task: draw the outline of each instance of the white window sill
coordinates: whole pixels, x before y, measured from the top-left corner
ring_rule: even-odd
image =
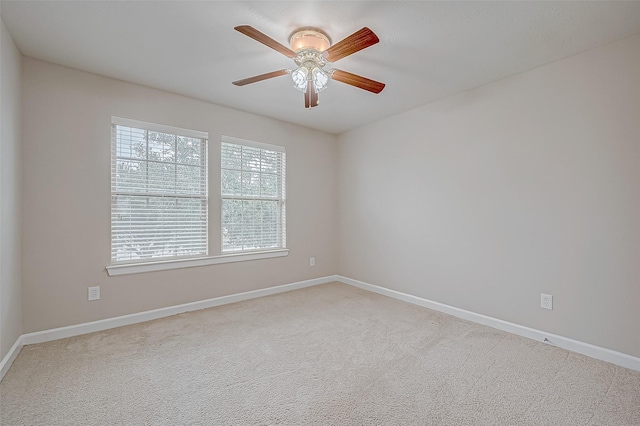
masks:
[[[115,276],[157,271],[186,268],[219,264],[271,258],[287,256],[290,249],[278,249],[266,251],[238,253],[187,259],[173,260],[168,260],[152,262],[111,265],[106,267],[109,276]]]

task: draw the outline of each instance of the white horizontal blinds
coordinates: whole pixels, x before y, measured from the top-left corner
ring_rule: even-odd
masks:
[[[112,129],[112,153],[111,252],[112,262],[137,261],[151,261],[177,257],[207,255],[207,211],[208,206],[207,171],[207,139],[179,134],[179,129],[162,126],[163,132],[145,128],[143,122],[137,127],[129,119],[127,125],[117,124],[115,117]],[[175,133],[166,133],[173,129]]]
[[[221,149],[222,236],[222,252],[283,248],[286,246],[285,219],[285,148],[252,142],[232,143],[227,141],[239,141],[231,138],[223,137]]]

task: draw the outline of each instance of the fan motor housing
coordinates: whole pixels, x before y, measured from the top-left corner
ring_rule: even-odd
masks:
[[[298,52],[304,50],[314,50],[319,52],[323,52],[331,46],[331,38],[323,31],[314,27],[304,27],[296,30],[290,35],[290,44],[291,50]]]

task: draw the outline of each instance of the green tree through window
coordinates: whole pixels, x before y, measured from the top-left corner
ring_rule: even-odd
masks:
[[[281,147],[226,137],[223,137],[221,151],[222,239],[222,252],[261,250],[265,249],[284,248],[286,244],[285,215],[285,150]]]
[[[112,262],[139,261],[207,255],[208,251],[207,244],[207,217],[208,201],[207,178],[207,135],[197,132],[123,119],[114,117],[112,127],[112,171],[111,254]]]

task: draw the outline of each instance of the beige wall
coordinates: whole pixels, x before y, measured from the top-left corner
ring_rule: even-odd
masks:
[[[20,156],[21,100],[21,69],[22,57],[4,24],[0,19],[0,124],[1,128],[0,139],[0,360],[5,356],[22,332],[22,309],[20,279],[21,242],[20,229],[21,225]]]
[[[640,36],[635,36],[362,127],[339,137],[339,171],[340,273],[341,275],[640,357],[640,64]],[[540,309],[541,292],[554,295],[554,311]]]
[[[319,132],[195,100],[62,67],[29,58],[23,58],[23,332],[31,332],[339,273],[339,274],[640,357],[640,267],[640,193],[640,140],[640,37],[636,36],[365,126],[336,138]],[[210,214],[212,255],[218,250],[218,145],[221,134],[287,146],[289,257],[109,278],[103,269],[109,263],[109,121],[114,115],[210,132]],[[554,294],[554,311],[539,309],[540,292]],[[87,302],[87,286],[101,285],[102,300]],[[308,257],[316,256],[317,267],[308,267]],[[14,327],[9,347],[20,330]]]
[[[337,267],[337,157],[337,140],[335,136],[180,96],[79,71],[24,57],[23,64],[24,223],[23,302],[24,331],[29,332],[80,323],[335,274]],[[287,153],[287,243],[291,253],[287,257],[115,277],[108,277],[104,269],[110,260],[110,121],[112,115],[209,132],[210,186],[210,243],[212,255],[219,253],[219,147],[221,134],[285,146]],[[101,300],[87,302],[87,286],[101,285]],[[308,267],[310,256],[316,256],[316,267]]]

